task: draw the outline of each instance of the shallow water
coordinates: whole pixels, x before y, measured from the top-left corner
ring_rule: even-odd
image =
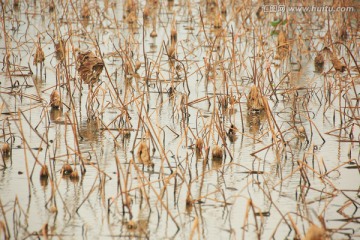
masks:
[[[10,2],[4,7],[6,41],[0,41],[2,56],[6,56],[6,48],[11,52],[9,70],[3,69],[1,84],[1,144],[6,141],[12,144],[11,157],[1,159],[3,168],[0,174],[1,211],[0,220],[7,225],[11,239],[36,238],[46,223],[48,227],[48,237],[71,239],[88,238],[217,239],[296,238],[295,225],[302,238],[312,222],[321,227],[319,216],[323,217],[328,236],[335,239],[357,238],[360,234],[358,223],[359,171],[353,167],[359,163],[359,110],[356,100],[359,89],[359,74],[344,46],[336,45],[338,52],[351,67],[351,72],[335,73],[329,58],[325,62],[324,74],[315,71],[313,59],[325,44],[324,36],[330,23],[335,42],[343,18],[348,25],[349,37],[345,43],[358,61],[359,57],[359,24],[355,13],[336,13],[327,18],[327,14],[291,14],[289,23],[281,26],[290,37],[291,54],[280,60],[276,59],[277,36],[269,36],[273,28],[269,23],[282,14],[267,13],[259,20],[255,13],[261,3],[226,1],[227,13],[222,15],[222,29],[213,29],[217,11],[206,5],[206,1],[161,1],[154,3],[139,1],[136,6],[137,20],[130,25],[125,3],[106,1],[90,2],[90,19],[84,20],[79,16],[83,2],[57,2],[55,12],[49,12],[47,2],[22,2],[16,10]],[[99,80],[93,87],[95,100],[89,101],[90,87],[80,83],[75,66],[76,49],[101,52],[105,65]],[[249,112],[246,102],[254,77],[254,51],[257,81],[268,101],[273,118],[266,114]],[[135,153],[142,138],[149,144],[154,169],[139,164]],[[66,65],[56,59],[53,39],[60,35],[67,40]],[[46,57],[42,73],[32,65],[38,36]],[[175,18],[177,31],[176,60],[169,61],[166,51],[170,46],[170,31]],[[49,107],[50,95],[55,88],[60,90],[64,106],[62,111]],[[66,161],[79,171],[80,180],[73,181],[59,172]],[[205,148],[198,158],[194,145],[197,138],[202,138],[210,151],[208,161],[204,164]],[[142,64],[137,74],[125,73],[125,63],[130,60],[134,63],[138,59]],[[222,160],[213,159],[210,153],[216,143],[226,152]],[[42,163],[50,168],[50,179],[43,184],[39,179]],[[233,95],[237,102],[228,108],[221,107],[220,98]],[[231,142],[226,135],[232,123],[237,127],[236,141]],[[299,137],[294,127],[304,126],[307,137]],[[144,21],[142,14],[145,4],[150,7],[150,17]],[[20,65],[23,74],[31,69],[34,75],[14,76]],[[85,163],[86,173],[80,173],[80,159]],[[269,83],[267,68],[272,72],[273,82]],[[149,37],[154,28],[159,35],[155,38]],[[190,192],[192,201],[190,205],[185,204]],[[174,94],[169,94],[170,87],[176,88]],[[125,135],[121,129],[130,130]]]

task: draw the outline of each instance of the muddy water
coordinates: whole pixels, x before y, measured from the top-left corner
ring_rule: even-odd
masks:
[[[355,92],[359,92],[359,76],[345,47],[337,46],[338,53],[352,66],[350,73],[335,73],[329,60],[325,60],[324,74],[314,71],[313,58],[325,46],[324,37],[330,23],[335,42],[344,18],[350,35],[345,43],[351,50],[355,58],[359,59],[356,13],[332,14],[327,23],[327,14],[308,13],[305,21],[300,14],[291,14],[289,23],[275,28],[269,23],[283,15],[266,12],[261,20],[255,14],[261,3],[251,2],[243,4],[226,1],[226,13],[220,14],[204,1],[182,1],[150,3],[139,1],[135,7],[137,18],[130,24],[126,3],[106,1],[89,2],[91,17],[85,21],[80,17],[83,2],[56,2],[55,11],[49,12],[48,1],[28,1],[15,8],[11,2],[4,6],[5,30],[7,41],[1,41],[2,57],[10,52],[8,75],[5,64],[1,79],[1,141],[12,143],[11,157],[3,157],[0,181],[1,220],[8,228],[7,234],[16,239],[41,236],[47,223],[48,237],[71,239],[125,238],[180,239],[198,238],[215,239],[294,238],[297,233],[304,237],[311,222],[320,226],[322,217],[329,237],[339,239],[359,237],[359,227],[356,223],[360,176],[358,169],[353,168],[359,161],[359,116]],[[93,87],[94,99],[88,99],[91,92],[88,85],[80,83],[75,66],[76,49],[101,52],[106,67]],[[248,111],[246,101],[254,76],[254,58],[256,63],[256,78],[268,100],[272,116]],[[283,28],[290,39],[291,53],[283,59],[276,59],[277,35],[271,36],[271,31]],[[142,138],[150,145],[153,169],[138,163],[135,153]],[[56,59],[54,45],[60,35],[66,40],[67,54],[65,64]],[[39,36],[45,56],[42,72],[32,64]],[[55,88],[60,91],[64,103],[62,111],[49,107],[50,95]],[[61,175],[61,168],[66,161],[79,171],[80,179],[75,181]],[[173,22],[177,28],[176,60],[169,61],[170,35]],[[137,73],[125,72],[125,62],[130,59],[134,64],[138,59],[142,64]],[[194,146],[197,138],[202,138],[210,152],[207,159],[204,148],[198,157]],[[38,180],[42,163],[50,168],[50,178],[47,182]],[[212,158],[211,151],[217,143],[224,149],[223,160]],[[220,100],[226,96],[234,96],[235,103],[223,107]],[[225,135],[232,123],[237,127],[235,140]],[[222,29],[214,29],[214,23],[219,15],[222,20]],[[294,126],[305,128],[306,136],[300,137]],[[145,5],[150,9],[148,19],[142,19]],[[85,163],[86,173],[80,173],[80,159]],[[267,74],[267,69],[272,73],[272,83]],[[155,30],[158,37],[149,36]]]

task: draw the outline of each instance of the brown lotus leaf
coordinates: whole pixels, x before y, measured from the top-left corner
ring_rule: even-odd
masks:
[[[88,52],[79,52],[77,57],[77,61],[78,67],[77,69],[81,79],[83,81],[87,84],[94,84],[98,80],[101,73],[103,69],[104,65],[103,61],[93,53],[90,51],[86,51]]]
[[[306,233],[304,240],[325,240],[326,238],[326,230],[324,228],[316,226],[315,224],[311,224],[311,225]]]
[[[53,91],[50,96],[50,104],[52,108],[60,108],[62,107],[62,103],[60,94],[58,90],[53,90]]]
[[[324,63],[324,57],[322,53],[320,51],[315,58],[314,62],[315,68],[317,71],[321,71],[323,69]]]
[[[40,44],[38,44],[34,58],[33,63],[33,65],[35,65],[39,63],[43,63],[45,59],[45,56]]]
[[[90,10],[89,6],[87,2],[85,2],[81,10],[81,17],[85,19],[88,19],[90,16]]]
[[[65,56],[65,41],[61,39],[58,43],[55,43],[55,54],[57,59],[61,61],[64,60]]]
[[[336,71],[343,72],[346,70],[346,65],[336,57],[335,53],[331,58],[331,63],[332,61],[333,67],[334,67]]]
[[[149,148],[146,143],[145,141],[142,141],[139,146],[137,151],[137,155],[138,161],[142,164],[146,165],[147,166],[153,166],[154,164],[152,162],[150,158],[150,152]]]
[[[215,145],[212,149],[212,156],[214,160],[214,158],[217,159],[222,159],[223,155],[223,150],[219,145]]]
[[[247,103],[248,109],[254,111],[260,111],[264,109],[264,105],[261,94],[256,85],[253,85],[251,88],[250,92],[248,96]]]

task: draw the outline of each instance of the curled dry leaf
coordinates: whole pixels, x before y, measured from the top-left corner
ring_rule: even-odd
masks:
[[[70,175],[73,171],[73,170],[70,164],[66,163],[65,163],[62,168],[61,171],[62,174],[65,175]]]
[[[10,156],[11,149],[9,144],[8,143],[4,143],[1,148],[1,153],[3,157],[7,157]]]
[[[342,61],[337,58],[335,54],[333,54],[332,58],[331,56],[331,61],[336,71],[343,72],[346,70],[346,66]]]
[[[55,54],[57,59],[61,61],[64,60],[65,56],[65,41],[61,39],[62,40],[60,40],[56,43],[55,44]]]
[[[316,226],[315,224],[311,224],[311,225],[306,233],[304,240],[325,240],[326,238],[326,230],[324,228]]]
[[[212,150],[212,156],[214,160],[214,158],[217,159],[222,159],[223,155],[223,150],[219,145],[215,145]]]
[[[314,62],[315,68],[317,71],[321,71],[323,69],[324,63],[324,57],[322,53],[320,51],[315,58]]]
[[[87,2],[85,2],[81,10],[81,17],[85,19],[88,19],[90,16],[90,10],[89,6]]]
[[[249,110],[256,111],[260,111],[264,109],[264,105],[261,94],[256,85],[253,85],[251,88],[247,101],[247,105]]]
[[[152,166],[154,165],[151,160],[150,156],[150,152],[149,148],[146,143],[145,141],[142,141],[139,146],[137,151],[137,155],[138,161],[142,164],[146,165],[147,166]]]
[[[34,58],[33,63],[33,65],[35,65],[39,63],[43,63],[45,59],[45,56],[40,44],[38,44]]]
[[[94,84],[98,80],[101,73],[103,69],[104,65],[103,61],[93,53],[90,51],[86,51],[88,52],[79,52],[77,57],[77,61],[78,67],[77,69],[81,79],[83,81],[87,84]]]
[[[40,172],[40,178],[43,179],[47,179],[49,176],[49,171],[47,165],[43,165]]]
[[[60,94],[58,90],[53,90],[53,91],[50,96],[50,104],[52,108],[54,108],[58,109],[62,107],[62,103]]]

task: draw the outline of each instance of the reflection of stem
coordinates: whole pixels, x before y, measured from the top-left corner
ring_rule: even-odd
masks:
[[[3,62],[5,62],[2,64],[6,64],[6,75],[8,75],[10,79],[11,83],[11,87],[13,87],[14,86],[12,81],[12,77],[10,73],[10,63],[9,59],[10,57],[10,53],[8,47],[8,39],[5,26],[5,8],[4,3],[5,2],[1,1],[2,13],[2,24],[4,36],[6,53],[4,56]]]

